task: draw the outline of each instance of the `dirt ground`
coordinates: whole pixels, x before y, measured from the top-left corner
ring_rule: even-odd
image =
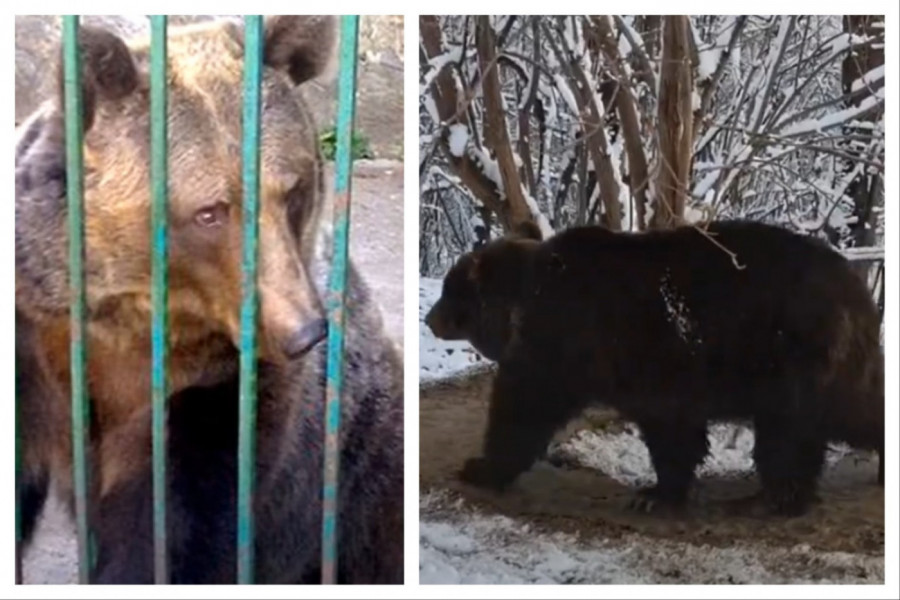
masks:
[[[446,505],[427,508],[434,516],[452,519],[455,501],[461,499],[482,513],[507,515],[531,523],[539,530],[562,531],[583,536],[608,539],[635,534],[663,540],[724,548],[739,543],[764,544],[778,549],[807,544],[812,551],[836,551],[884,557],[884,489],[876,484],[876,464],[844,459],[823,473],[820,490],[821,502],[803,517],[789,519],[735,512],[728,500],[747,496],[758,489],[755,479],[700,479],[690,507],[684,514],[640,514],[625,508],[635,491],[595,470],[568,464],[560,469],[543,460],[519,479],[511,490],[500,495],[467,487],[456,480],[456,473],[468,457],[479,455],[486,416],[486,405],[492,374],[486,370],[479,374],[425,385],[420,389],[420,487],[423,492],[449,491]],[[809,577],[814,565],[798,565]]]
[[[350,256],[370,286],[373,294],[382,309],[386,332],[402,346],[403,323],[403,163],[395,161],[378,160],[355,162],[352,192],[350,247]],[[52,500],[45,510],[32,543],[25,554],[23,564],[23,578],[25,583],[74,583],[77,579],[77,551],[74,528],[60,504]]]

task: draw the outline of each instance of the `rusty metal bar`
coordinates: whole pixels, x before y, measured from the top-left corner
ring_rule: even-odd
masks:
[[[322,559],[322,584],[337,584],[337,553],[339,498],[340,420],[344,363],[343,359],[349,231],[352,161],[352,135],[354,123],[358,28],[358,15],[341,16],[341,30],[337,117],[336,174],[334,209],[334,234],[332,264],[327,304],[329,326],[328,331],[326,402],[323,490]]]

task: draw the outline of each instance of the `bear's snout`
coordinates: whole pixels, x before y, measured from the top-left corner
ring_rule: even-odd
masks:
[[[425,318],[425,323],[437,338],[443,339],[444,335],[442,324],[442,320],[439,315],[439,304],[435,304],[428,313]]]
[[[461,327],[448,312],[445,307],[439,299],[426,316],[425,323],[436,337],[440,339],[449,341],[466,339],[465,333]]]
[[[283,349],[286,356],[291,359],[298,358],[302,356],[327,337],[328,327],[327,320],[323,318],[316,318],[302,326],[285,340]]]

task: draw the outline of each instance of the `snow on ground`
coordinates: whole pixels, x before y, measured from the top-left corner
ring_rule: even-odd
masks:
[[[459,375],[469,370],[485,366],[488,362],[466,341],[449,342],[438,340],[424,323],[425,316],[441,294],[442,279],[431,279],[422,277],[420,281],[419,305],[420,357],[420,383]]]
[[[649,453],[636,427],[629,424],[623,432],[611,432],[582,430],[556,447],[555,452],[571,459],[573,463],[600,471],[619,482],[630,487],[640,487],[655,484],[656,480]],[[704,478],[749,476],[754,470],[752,455],[754,436],[752,429],[743,426],[728,424],[713,424],[709,429],[709,452],[704,463],[697,468],[698,477]],[[826,455],[826,465],[833,465],[853,450],[842,444],[830,447]]]
[[[615,540],[580,540],[574,535],[535,533],[527,523],[500,516],[486,516],[470,511],[458,500],[453,519],[428,517],[431,507],[445,502],[439,493],[422,496],[420,530],[420,583],[425,584],[643,584],[666,583],[720,584],[821,583],[881,583],[883,578],[883,559],[839,552],[821,553],[801,544],[791,549],[741,543],[727,549],[693,545],[634,535]],[[597,469],[622,483],[633,487],[654,484],[655,478],[648,452],[634,427],[615,434],[583,430],[557,447],[556,452],[564,454],[581,465]],[[702,477],[721,475],[739,477],[752,471],[753,432],[745,427],[721,424],[710,427],[710,454],[697,473]],[[815,578],[799,579],[793,573],[810,572],[796,567],[815,563]],[[836,462],[848,451],[844,446],[829,451],[828,463]]]
[[[527,525],[508,518],[467,513],[455,519],[423,520],[420,524],[420,584],[639,584],[688,583],[718,584],[881,583],[884,577],[883,559],[840,552],[814,552],[806,545],[784,548],[742,545],[722,548],[670,542],[633,535],[617,540],[581,540],[571,534],[538,534]],[[790,575],[798,565],[814,565],[815,578],[803,579]],[[422,497],[421,507],[426,513],[430,505],[443,501],[436,495]]]

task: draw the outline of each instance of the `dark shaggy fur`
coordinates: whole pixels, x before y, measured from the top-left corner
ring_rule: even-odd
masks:
[[[707,423],[712,420],[751,420],[757,433],[754,457],[766,501],[777,513],[804,513],[813,498],[829,440],[884,452],[883,356],[879,344],[879,316],[866,286],[841,255],[816,240],[754,222],[713,222],[706,235],[691,227],[640,234],[615,233],[591,227],[572,229],[541,243],[532,228],[463,257],[445,278],[443,295],[426,319],[439,338],[467,339],[500,367],[493,388],[483,457],[468,460],[460,476],[471,483],[503,490],[544,451],[554,432],[594,402],[612,406],[639,425],[656,470],[658,484],[642,496],[647,502],[684,503],[697,465],[707,454]],[[739,267],[722,247],[735,254]]]

